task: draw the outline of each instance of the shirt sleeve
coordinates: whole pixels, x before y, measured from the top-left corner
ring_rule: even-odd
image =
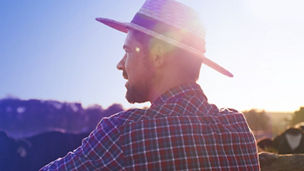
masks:
[[[95,129],[91,132],[89,136],[82,141],[82,145],[72,152],[70,152],[65,156],[63,158],[59,158],[40,169],[41,171],[50,170],[94,170],[98,169],[107,170],[119,170],[122,168],[123,156],[123,152],[119,144],[119,137],[120,133],[117,126],[121,125],[117,119],[113,118],[103,118],[100,122]]]

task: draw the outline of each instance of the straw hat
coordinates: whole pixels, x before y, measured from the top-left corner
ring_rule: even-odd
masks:
[[[103,18],[96,18],[96,20],[119,31],[127,33],[129,29],[134,29],[142,32],[151,36],[159,39],[190,52],[202,58],[202,62],[208,66],[225,75],[230,77],[234,77],[229,71],[204,56],[205,50],[205,44],[204,29],[200,23],[199,18],[195,11],[189,7],[174,0],[146,0],[144,4],[141,8],[136,14],[133,19],[130,23],[124,23],[116,21],[111,19]]]

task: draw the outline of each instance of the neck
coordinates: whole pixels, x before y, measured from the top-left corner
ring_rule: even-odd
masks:
[[[159,79],[154,81],[154,85],[151,88],[150,94],[149,97],[149,101],[152,103],[163,94],[169,90],[180,85],[188,83],[195,83],[195,81],[189,80],[183,80],[177,76],[178,77],[174,77],[171,75],[172,76],[163,77]]]

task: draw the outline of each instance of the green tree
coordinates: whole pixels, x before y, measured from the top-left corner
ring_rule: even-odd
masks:
[[[295,111],[290,121],[290,125],[292,126],[300,122],[304,122],[304,107],[299,107],[301,108],[297,111]]]
[[[251,129],[255,131],[262,130],[267,130],[269,128],[270,124],[270,119],[269,117],[264,110],[262,111],[258,111],[255,109],[251,109],[251,110],[243,112],[248,124]]]

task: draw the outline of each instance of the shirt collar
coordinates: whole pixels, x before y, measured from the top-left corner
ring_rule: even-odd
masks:
[[[168,91],[163,94],[159,97],[153,102],[151,107],[154,106],[160,105],[172,100],[175,99],[182,97],[200,94],[200,95],[204,95],[203,96],[206,100],[207,102],[207,99],[202,90],[200,86],[196,83],[186,83],[168,90]]]

